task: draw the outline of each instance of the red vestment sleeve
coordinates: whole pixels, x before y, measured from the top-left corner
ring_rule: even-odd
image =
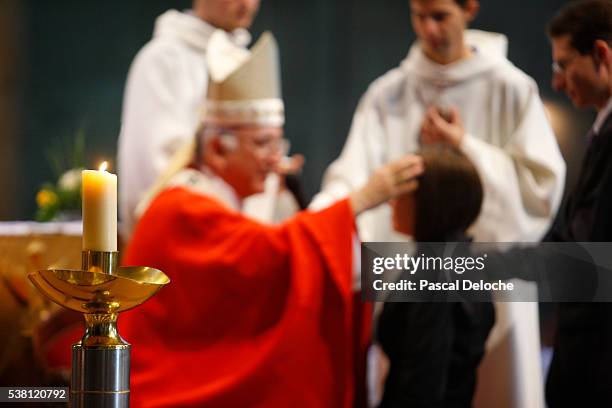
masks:
[[[162,193],[153,202],[141,220],[128,247],[123,263],[127,265],[144,265],[162,269],[173,281],[144,305],[122,315],[119,320],[122,335],[132,344],[132,405],[136,407],[178,406],[235,407],[351,407],[354,400],[355,343],[354,300],[352,289],[352,254],[353,214],[347,199],[319,212],[302,212],[279,226],[263,225],[227,208],[214,199],[199,195],[182,188],[173,188]]]

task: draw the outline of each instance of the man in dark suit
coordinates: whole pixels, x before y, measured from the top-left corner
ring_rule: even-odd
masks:
[[[571,3],[559,11],[549,24],[548,33],[552,43],[553,57],[553,85],[555,89],[566,93],[577,108],[596,108],[597,117],[587,136],[588,146],[576,188],[570,195],[564,209],[560,212],[547,240],[565,242],[588,241],[612,241],[612,0],[588,0]],[[560,303],[558,329],[553,359],[547,382],[546,396],[549,407],[612,407],[612,303]]]

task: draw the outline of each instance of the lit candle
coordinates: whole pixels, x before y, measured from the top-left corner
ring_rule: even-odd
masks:
[[[117,176],[106,171],[107,163],[104,161],[98,170],[82,170],[82,203],[83,225],[83,235],[82,246],[83,250],[99,251],[110,252],[117,251]]]

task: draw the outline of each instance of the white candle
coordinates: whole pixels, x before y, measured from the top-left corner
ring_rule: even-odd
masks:
[[[107,162],[103,162],[99,170],[82,170],[82,203],[83,225],[83,235],[82,246],[83,250],[100,251],[110,252],[117,251],[117,176],[106,171]]]

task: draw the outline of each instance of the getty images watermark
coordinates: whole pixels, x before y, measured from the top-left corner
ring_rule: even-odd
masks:
[[[362,243],[361,273],[363,300],[400,302],[493,301],[567,301],[571,302],[612,301],[612,243],[576,243],[504,244],[457,242],[435,243]]]
[[[486,253],[479,256],[459,256],[455,257],[449,256],[427,256],[423,253],[413,256],[405,254],[397,254],[393,257],[375,256],[372,262],[372,274],[381,275],[386,272],[399,273],[402,277],[407,273],[412,277],[419,272],[419,279],[401,279],[387,283],[382,277],[373,280],[372,286],[375,291],[415,291],[419,290],[436,291],[469,291],[474,290],[479,291],[483,290],[492,291],[513,291],[516,285],[511,281],[498,280],[494,282],[490,282],[483,279],[475,280],[471,278],[462,279],[458,278],[439,280],[439,271],[461,275],[467,272],[485,271],[485,262],[488,256]]]

